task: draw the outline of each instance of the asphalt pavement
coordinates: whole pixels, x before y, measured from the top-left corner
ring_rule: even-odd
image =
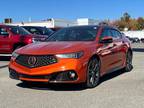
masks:
[[[133,45],[134,50],[133,67],[134,67],[132,71],[126,73],[121,70],[107,75],[101,78],[101,84],[96,87],[92,89],[87,89],[85,88],[81,85],[53,85],[39,83],[30,85],[27,85],[20,82],[22,81],[13,80],[8,77],[8,69],[7,67],[9,62],[9,58],[0,58],[0,108],[144,108],[144,47],[143,45],[135,44],[137,45]]]

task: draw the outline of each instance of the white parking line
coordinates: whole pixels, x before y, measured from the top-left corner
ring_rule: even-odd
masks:
[[[0,54],[0,56],[13,56],[10,54]]]

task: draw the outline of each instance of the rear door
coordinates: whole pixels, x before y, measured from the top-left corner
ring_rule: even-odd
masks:
[[[9,37],[9,33],[5,27],[0,27],[0,53],[6,53],[10,52],[11,44],[10,46],[10,41],[11,41]]]

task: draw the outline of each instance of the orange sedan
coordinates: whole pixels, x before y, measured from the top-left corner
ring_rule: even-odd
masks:
[[[60,83],[85,83],[86,86],[91,88],[97,86],[99,82],[101,76],[107,73],[115,71],[121,69],[125,68],[125,71],[130,71],[132,68],[132,51],[129,40],[125,36],[121,34],[121,32],[114,28],[109,26],[96,26],[80,26],[64,28],[58,31],[49,37],[45,42],[39,43],[34,43],[21,48],[13,52],[9,67],[10,76],[11,78],[20,80],[24,82],[33,82],[31,81],[37,82]]]

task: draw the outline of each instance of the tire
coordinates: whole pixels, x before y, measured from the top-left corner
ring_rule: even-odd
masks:
[[[132,54],[129,50],[126,55],[126,59],[125,63],[126,65],[124,69],[124,71],[129,72],[133,69],[132,62]]]
[[[87,88],[92,88],[96,87],[99,83],[100,77],[100,63],[98,59],[94,57],[94,58],[91,59],[88,64],[87,71],[87,75],[86,84],[85,84]]]

